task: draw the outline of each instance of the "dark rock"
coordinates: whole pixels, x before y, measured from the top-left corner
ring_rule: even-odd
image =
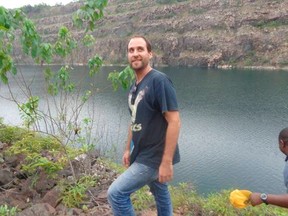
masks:
[[[40,203],[32,206],[17,214],[17,216],[48,216],[55,215],[56,211],[52,206],[47,203]]]
[[[13,175],[10,170],[5,169],[1,169],[3,170],[0,170],[0,186],[5,188],[10,186],[8,185],[10,184],[11,186],[11,184],[13,180]]]
[[[56,183],[55,179],[52,178],[47,175],[44,171],[39,171],[41,172],[37,175],[39,176],[38,179],[34,184],[34,188],[39,194],[43,195],[49,190],[53,188],[56,184]],[[32,178],[31,180],[33,181]],[[31,184],[32,186],[32,181]]]
[[[107,215],[111,215],[111,211],[107,201],[107,189],[117,175],[115,171],[108,169],[101,162],[101,160],[98,161],[99,156],[99,152],[95,151],[85,155],[81,155],[72,162],[77,168],[78,175],[86,175],[88,171],[97,177],[98,184],[88,190],[86,194],[86,198],[83,203],[79,203],[79,208],[68,208],[63,205],[61,197],[61,191],[58,184],[60,180],[71,181],[67,179],[72,178],[71,182],[74,182],[71,170],[67,167],[60,171],[57,177],[52,178],[44,172],[41,168],[37,169],[35,175],[28,175],[21,170],[20,170],[24,157],[21,155],[7,157],[3,165],[4,169],[0,167],[0,183],[8,189],[0,191],[0,205],[7,205],[11,207],[16,207],[22,211],[16,215],[23,216],[55,215],[62,216],[77,215],[81,216],[88,215],[103,215],[109,212]],[[85,205],[87,210],[84,212],[81,207]],[[50,154],[47,153],[42,155],[50,158]],[[98,213],[96,214],[90,212],[92,212]]]
[[[15,168],[16,167],[19,165],[21,165],[21,163],[24,159],[25,158],[24,155],[10,155],[4,154],[4,157],[5,163],[11,167]]]
[[[24,172],[20,170],[15,170],[14,175],[16,177],[19,179],[27,179],[28,177],[28,175]]]
[[[4,196],[5,204],[9,205],[7,206],[12,206],[17,207],[17,208],[22,210],[25,209],[31,205],[30,201],[31,199],[25,194],[24,194],[16,188],[11,189],[5,191],[5,192],[0,195]]]
[[[47,203],[51,205],[52,207],[56,208],[56,207],[61,201],[60,197],[61,193],[61,192],[58,187],[54,187],[54,188],[47,192],[44,196],[40,202],[43,203]]]

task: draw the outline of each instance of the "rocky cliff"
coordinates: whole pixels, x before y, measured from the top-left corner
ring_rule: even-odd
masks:
[[[73,54],[73,61],[79,63],[85,63],[89,57],[97,53],[104,59],[105,64],[126,64],[126,47],[127,39],[133,35],[145,35],[152,41],[154,52],[154,65],[171,65],[213,67],[224,67],[229,65],[242,67],[246,66],[283,67],[288,67],[288,1],[282,0],[190,0],[167,4],[159,3],[159,0],[110,0],[105,11],[105,17],[95,25],[97,26],[93,34],[96,39],[96,43],[93,47],[80,49]],[[59,26],[64,25],[73,29],[73,33],[76,37],[80,32],[72,27],[72,14],[80,7],[81,3],[76,2],[63,6],[48,7],[45,11],[30,13],[29,16],[34,19],[44,37],[44,40],[51,41],[55,40]]]

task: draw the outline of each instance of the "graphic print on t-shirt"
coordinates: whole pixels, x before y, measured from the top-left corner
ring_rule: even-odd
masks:
[[[129,94],[129,107],[131,111],[131,130],[135,132],[140,131],[141,131],[142,127],[141,123],[139,124],[135,123],[137,111],[138,106],[139,102],[143,99],[146,91],[144,90],[146,89],[143,89],[137,94],[134,104],[131,103],[132,94]]]

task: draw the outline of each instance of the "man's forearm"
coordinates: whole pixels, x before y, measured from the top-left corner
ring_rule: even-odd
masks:
[[[166,139],[165,143],[164,154],[163,152],[162,162],[172,162],[173,158],[177,143],[179,135],[179,127],[178,127],[175,125],[169,125],[167,129]]]
[[[132,138],[132,135],[131,126],[129,123],[128,129],[128,133],[125,149],[125,151],[128,150],[130,151],[130,146]]]
[[[178,140],[180,129],[180,122],[179,113],[177,112],[172,115],[173,116],[170,115],[166,117],[166,119],[168,123],[168,125],[166,133],[165,143],[164,154],[163,152],[162,162],[169,162],[169,163],[173,161],[173,158],[176,147]]]
[[[268,203],[274,205],[282,207],[288,208],[288,194],[278,195],[276,195],[268,194],[268,200],[267,198]]]

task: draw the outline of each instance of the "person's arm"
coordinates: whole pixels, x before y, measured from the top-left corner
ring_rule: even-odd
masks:
[[[132,138],[132,135],[131,126],[129,123],[128,131],[128,135],[126,144],[124,152],[122,159],[123,164],[125,167],[129,167],[130,165],[130,146]]]
[[[282,194],[278,195],[272,194],[267,194],[267,202],[269,205],[273,205],[281,207],[288,208],[288,194]],[[252,206],[255,206],[264,203],[261,199],[260,197],[260,193],[252,193],[250,196],[250,202]]]
[[[169,111],[164,113],[165,118],[168,124],[167,131],[166,130],[165,146],[164,151],[159,169],[159,182],[166,182],[172,180],[173,176],[173,159],[179,135],[180,127],[180,119],[179,112],[177,111]]]

